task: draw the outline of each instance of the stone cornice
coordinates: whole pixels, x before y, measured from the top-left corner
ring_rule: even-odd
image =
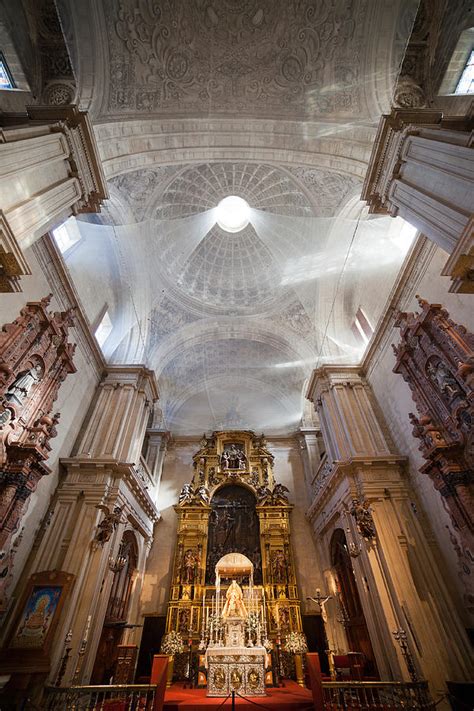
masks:
[[[104,472],[108,471],[113,478],[120,479],[124,481],[143,513],[148,517],[149,521],[148,526],[146,521],[142,521],[141,525],[148,530],[148,535],[151,535],[153,526],[160,518],[160,514],[150,496],[137,476],[134,465],[131,463],[121,462],[116,459],[110,458],[95,458],[75,457],[71,458],[60,459],[60,463],[70,472],[78,469],[83,474],[89,475],[93,477],[100,471]],[[135,515],[141,522],[142,518],[139,511],[135,511]],[[130,505],[133,503],[128,499]]]
[[[104,376],[112,378],[116,377],[121,381],[123,376],[130,376],[130,382],[136,380],[138,388],[144,389],[146,396],[155,403],[159,398],[159,392],[155,372],[142,364],[133,365],[123,364],[115,364],[105,366]]]
[[[335,461],[327,481],[313,501],[307,511],[306,516],[310,521],[314,520],[328,503],[336,490],[346,477],[349,487],[354,486],[356,477],[359,485],[363,485],[365,495],[382,495],[390,482],[390,477],[382,476],[375,477],[374,472],[397,470],[397,478],[400,479],[400,473],[406,466],[407,458],[397,455],[385,455],[381,456],[356,456],[344,461]],[[370,474],[366,479],[363,475],[364,471]]]

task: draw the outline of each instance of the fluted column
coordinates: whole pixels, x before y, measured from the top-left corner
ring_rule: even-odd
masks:
[[[310,492],[313,480],[319,466],[321,457],[319,449],[318,440],[319,429],[308,427],[301,427],[298,433],[298,437],[301,453],[306,484],[309,493]]]
[[[31,273],[24,255],[24,250],[49,229],[70,216],[83,212],[98,212],[102,201],[108,195],[93,132],[86,113],[71,105],[59,107],[29,107],[27,115],[5,114],[0,115],[0,292],[20,291],[19,276]]]
[[[371,389],[358,368],[326,366],[314,371],[306,396],[316,405],[328,454],[327,466],[321,467],[317,475],[321,480],[313,489],[315,494],[307,515],[312,524],[324,567],[329,571],[333,563],[329,553],[334,530],[341,529],[345,532],[359,595],[380,674],[387,679],[410,679],[410,673],[401,649],[392,634],[401,628],[405,631],[416,672],[430,682],[434,693],[444,693],[446,681],[469,678],[472,653],[463,627],[437,563],[433,541],[410,485],[406,470],[406,460],[395,452]],[[328,605],[328,613],[333,619],[337,612],[335,606]]]
[[[403,217],[451,256],[442,273],[453,277],[452,292],[474,292],[474,226],[472,200],[474,178],[473,119],[468,117],[443,119],[441,112],[424,109],[407,110],[394,109],[391,114],[382,117],[362,193],[362,198],[368,201],[371,212]]]
[[[155,485],[156,489],[159,489],[164,461],[170,437],[170,433],[166,430],[151,428],[146,429],[146,435],[148,443],[146,460],[151,473],[152,479]]]

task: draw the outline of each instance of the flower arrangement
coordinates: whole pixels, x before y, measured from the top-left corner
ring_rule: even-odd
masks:
[[[267,653],[270,653],[273,648],[273,642],[267,638],[263,641],[262,646],[266,649]]]
[[[164,635],[161,644],[161,648],[160,650],[162,654],[174,655],[182,653],[184,650],[184,644],[181,636],[179,632],[175,631],[172,631]]]
[[[284,651],[296,654],[300,654],[304,653],[308,651],[307,642],[304,633],[300,632],[291,632],[286,636],[286,640],[284,646]]]

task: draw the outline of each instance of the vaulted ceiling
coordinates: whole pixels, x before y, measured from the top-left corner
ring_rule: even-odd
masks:
[[[60,9],[78,81],[81,106],[90,110],[110,192],[110,203],[99,221],[80,218],[81,242],[65,257],[91,322],[106,301],[115,327],[105,346],[106,357],[115,362],[146,362],[159,376],[164,425],[177,432],[192,433],[227,427],[243,427],[281,433],[295,430],[302,416],[304,383],[313,367],[322,362],[358,362],[364,348],[352,331],[355,314],[360,306],[375,325],[410,243],[399,234],[402,226],[390,218],[369,219],[358,199],[379,115],[389,108],[391,92],[417,3],[385,0],[136,0],[64,1]],[[215,207],[227,195],[240,195],[250,205],[250,222],[242,231],[230,234],[217,225]]]

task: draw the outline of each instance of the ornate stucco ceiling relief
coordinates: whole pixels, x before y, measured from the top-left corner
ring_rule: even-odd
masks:
[[[137,221],[144,219],[146,207],[151,198],[153,199],[155,191],[176,173],[178,169],[173,166],[160,166],[152,169],[132,171],[110,179],[109,183],[117,189],[123,198],[131,207]]]
[[[316,114],[346,116],[367,113],[363,92],[358,90],[364,55],[364,32],[372,4],[366,0],[300,0],[296,3],[285,0],[174,0],[165,4],[149,0],[105,0],[105,23],[108,33],[110,66],[107,86],[106,111],[110,114],[150,112],[171,113],[205,113],[243,111],[253,115],[311,117]]]

